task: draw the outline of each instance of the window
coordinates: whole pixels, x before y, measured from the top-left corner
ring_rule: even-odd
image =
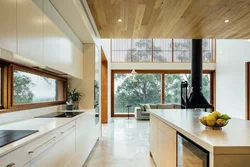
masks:
[[[156,62],[172,62],[172,39],[153,39],[154,48],[153,49],[153,61]]]
[[[190,39],[174,39],[173,42],[174,40],[173,44],[174,48],[173,54],[174,60],[172,61],[177,62],[190,62],[191,58],[192,50],[192,40]]]
[[[66,80],[52,75],[31,69],[13,65],[10,66],[11,71],[13,71],[13,77],[11,82],[9,82],[13,84],[8,85],[10,86],[13,92],[12,94],[8,94],[11,100],[9,103],[9,107],[14,107],[19,106],[19,108],[22,106],[32,105],[53,104],[59,104],[65,103],[66,99]]]
[[[46,106],[64,104],[66,103],[67,78],[59,77],[49,72],[21,66],[13,64],[3,62],[0,66],[0,87],[1,85],[0,94],[1,92],[0,101],[0,109],[4,109],[4,112],[35,108]]]
[[[133,39],[132,42],[132,62],[151,62],[152,60],[152,40],[150,39]]]
[[[13,85],[14,91],[14,95],[13,93],[14,99],[14,105],[19,104],[37,103],[44,102],[48,102],[57,101],[58,99],[58,95],[57,80],[50,78],[37,75],[21,71],[15,70],[14,73],[14,87]]]
[[[180,104],[181,102],[181,90],[180,85],[182,81],[186,80],[189,84],[189,88],[188,97],[191,89],[191,76],[190,71],[166,70],[136,70],[137,74],[135,77],[136,82],[131,81],[131,70],[112,70],[111,75],[112,80],[111,85],[111,115],[116,116],[127,115],[128,110],[126,106],[129,105],[133,105],[129,110],[130,114],[134,114],[135,110],[135,107],[139,107],[139,104],[167,104],[171,103]],[[214,89],[215,76],[213,71],[206,71],[203,73],[202,84],[202,92],[207,101],[212,104],[215,104],[214,99],[215,94]]]
[[[131,39],[112,39],[112,62],[130,62],[131,60],[131,50],[132,48]]]
[[[188,96],[189,96],[191,89],[191,81],[192,79],[191,74],[165,74],[164,88],[164,92],[165,96],[164,99],[165,103],[176,103],[180,104],[181,102],[180,87],[181,81],[188,81],[189,85],[188,92]],[[210,103],[210,84],[211,86],[210,79],[210,74],[203,74],[202,83],[202,92],[207,101]]]
[[[112,62],[190,62],[192,53],[192,39],[112,39]],[[213,41],[210,39],[203,39],[203,62],[213,62],[214,58],[213,51]]]
[[[212,48],[213,50],[212,45],[213,45],[212,40],[208,39],[203,39],[203,54],[202,52],[203,56],[203,62],[213,62],[213,57]]]
[[[135,80],[136,78],[137,82],[132,82],[131,79],[131,74],[129,73],[116,73],[118,74],[114,74],[114,113],[117,114],[127,113],[127,110],[126,105],[132,105],[132,110],[130,107],[130,113],[134,113],[134,107],[138,107],[140,103],[141,104],[155,103],[156,104],[161,103],[161,74],[140,74],[136,75]]]

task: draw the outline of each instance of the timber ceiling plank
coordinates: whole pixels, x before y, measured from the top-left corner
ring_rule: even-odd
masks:
[[[250,0],[87,0],[91,12],[100,34],[104,38],[218,38],[225,38],[246,39],[250,39]],[[118,19],[122,19],[122,22],[118,22]],[[228,19],[230,22],[223,22]]]

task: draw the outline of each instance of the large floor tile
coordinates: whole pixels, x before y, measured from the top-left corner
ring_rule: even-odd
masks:
[[[103,126],[103,135],[97,143],[91,154],[88,159],[84,167],[155,167],[154,163],[149,154],[149,121],[138,121],[135,119],[119,118],[115,118],[108,124]]]

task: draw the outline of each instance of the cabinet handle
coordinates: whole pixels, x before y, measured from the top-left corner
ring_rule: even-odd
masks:
[[[11,167],[15,166],[15,163],[11,163],[6,166],[7,167]]]
[[[73,126],[69,128],[63,132],[60,133],[62,134],[66,133],[65,132],[70,130],[76,126],[74,124]]]
[[[47,143],[51,142],[53,140],[57,138],[55,137],[52,138],[39,146],[33,150],[28,152],[28,154],[33,154],[35,151],[36,150],[38,149]]]

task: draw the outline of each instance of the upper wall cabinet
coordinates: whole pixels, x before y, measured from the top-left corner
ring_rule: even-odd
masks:
[[[16,53],[17,46],[16,43],[16,20],[17,13],[16,12],[16,0],[0,0],[0,41],[0,47],[13,52]]]
[[[18,54],[25,57],[35,61],[43,64],[43,0],[17,0],[17,52]]]
[[[83,45],[80,41],[76,36],[68,25],[49,1],[50,0],[44,0],[44,58],[45,64],[52,68],[59,70],[76,77],[82,79],[82,65],[83,61],[81,61],[83,55],[82,51]]]
[[[60,51],[62,47],[61,44],[61,39],[64,39],[64,35],[62,31],[61,32],[57,25],[60,24],[61,17],[54,7],[53,6],[49,1],[50,0],[44,0],[44,61],[46,65],[52,68],[59,70],[60,68],[60,60],[61,58]]]

